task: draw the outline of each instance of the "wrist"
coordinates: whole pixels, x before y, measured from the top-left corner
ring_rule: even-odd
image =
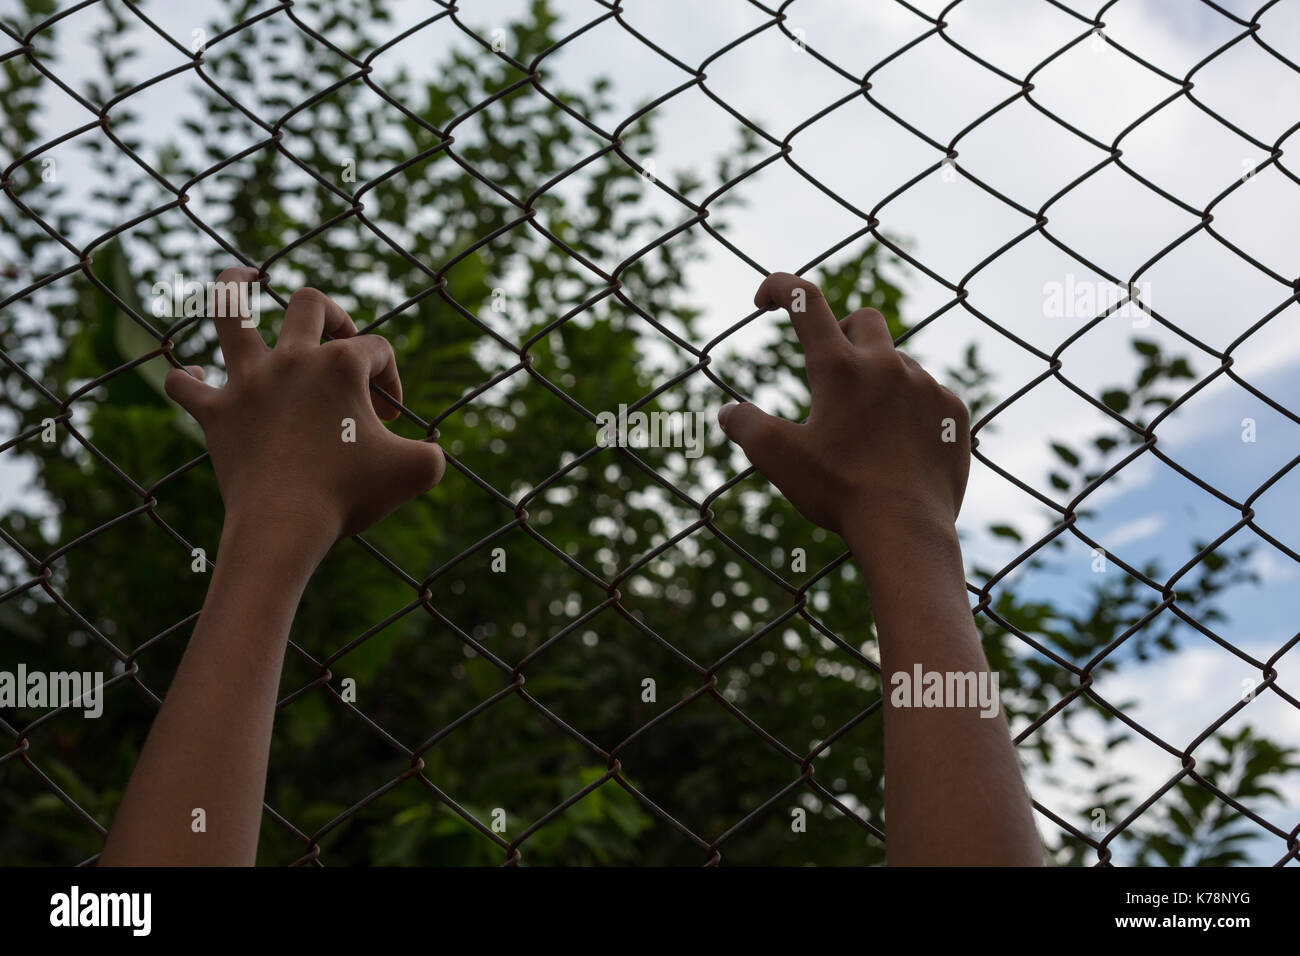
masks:
[[[937,576],[954,576],[964,582],[964,570],[955,520],[939,507],[911,506],[895,502],[883,507],[856,507],[845,521],[842,536],[862,568],[869,588],[874,590],[890,581],[905,581],[917,575],[932,580]]]
[[[322,515],[301,514],[280,510],[269,513],[261,513],[247,509],[232,508],[227,511],[221,534],[221,553],[234,553],[238,560],[267,561],[287,570],[297,569],[309,575],[323,559],[340,535],[340,529]]]

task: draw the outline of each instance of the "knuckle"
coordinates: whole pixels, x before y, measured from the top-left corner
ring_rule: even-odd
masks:
[[[391,359],[395,357],[394,349],[390,341],[385,336],[372,333],[353,338],[353,341],[364,343],[365,347],[374,349],[384,354],[387,358]]]
[[[314,287],[301,287],[294,292],[290,298],[290,304],[309,305],[313,303],[317,303],[324,304],[330,301],[328,296]]]
[[[851,325],[857,327],[871,327],[878,324],[884,324],[885,320],[883,314],[874,308],[864,307],[856,310],[849,314],[844,321],[846,325]]]
[[[365,360],[358,349],[351,347],[357,340],[336,340],[324,343],[319,347],[318,352],[322,360],[328,368],[344,373],[350,373],[361,368],[365,364]]]
[[[877,347],[877,339],[881,332],[888,334],[888,327],[883,315],[876,310],[868,308],[862,308],[854,311],[840,321],[841,330],[850,340],[855,348]]]
[[[234,282],[247,281],[250,270],[243,267],[229,267],[222,270],[217,277],[217,283],[226,284]]]
[[[809,280],[800,277],[793,286],[797,289],[802,290],[809,299],[825,301],[825,297],[821,288],[816,284]]]

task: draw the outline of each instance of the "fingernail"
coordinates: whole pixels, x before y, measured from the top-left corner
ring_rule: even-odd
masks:
[[[738,403],[730,403],[721,407],[717,414],[717,419],[720,425],[725,431],[727,427],[727,420]]]

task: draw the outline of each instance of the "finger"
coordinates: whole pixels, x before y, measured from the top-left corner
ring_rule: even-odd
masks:
[[[200,366],[187,366],[183,369],[171,369],[164,380],[164,388],[168,396],[198,420],[208,409],[218,390],[203,383],[204,373]]]
[[[225,269],[218,277],[214,287],[209,311],[215,322],[219,341],[227,369],[233,375],[237,375],[243,367],[269,350],[262,339],[251,316],[250,306],[255,292],[254,284],[257,280],[258,270],[246,267]]]
[[[402,401],[402,388],[392,347],[388,340],[378,335],[369,334],[341,340],[339,345],[355,350],[364,357],[369,379],[377,386],[398,402]],[[392,420],[400,415],[400,410],[372,391],[371,396],[375,410],[381,419]]]
[[[818,286],[808,280],[786,273],[773,273],[762,282],[755,296],[755,305],[762,308],[781,307],[789,311],[797,335],[807,358],[813,358],[818,354],[843,345],[844,339],[834,315]]]
[[[320,345],[323,334],[328,334],[331,339],[354,337],[357,331],[355,324],[345,311],[326,295],[313,288],[303,287],[294,292],[290,299],[276,346],[285,345],[292,347]]]
[[[894,350],[894,345],[885,318],[878,310],[871,308],[861,308],[849,314],[838,324],[846,337],[854,346],[867,351]]]
[[[749,402],[722,406],[718,414],[718,421],[728,438],[740,446],[753,465],[768,478],[774,478],[773,470],[779,467],[780,463],[788,458],[787,451],[795,429],[800,426],[768,414]]]

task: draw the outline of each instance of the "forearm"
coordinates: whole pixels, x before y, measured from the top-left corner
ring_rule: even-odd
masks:
[[[101,865],[250,865],[254,864],[263,803],[271,732],[284,653],[294,613],[308,578],[329,545],[312,534],[279,534],[263,522],[243,522],[229,517],[224,527],[213,578],[198,622],[124,795],[100,859]],[[196,810],[203,810],[204,829],[196,833]]]
[[[962,558],[956,531],[950,523],[921,521],[903,523],[863,522],[848,533],[849,543],[866,577],[878,635],[883,681],[887,858],[891,865],[1042,865],[1044,855],[1033,824],[1032,809],[966,596]],[[997,711],[991,717],[978,701],[942,699],[942,706],[917,706],[917,667],[921,675],[951,675],[973,674],[991,690]]]

